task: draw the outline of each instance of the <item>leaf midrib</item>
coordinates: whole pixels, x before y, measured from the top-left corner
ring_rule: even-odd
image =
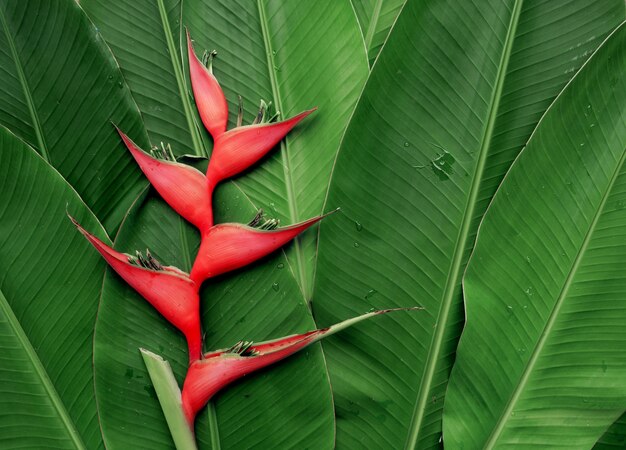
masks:
[[[79,434],[54,385],[50,379],[41,361],[14,313],[1,289],[0,291],[0,309],[4,314],[15,335],[24,349],[24,353],[29,359],[47,394],[53,406],[57,412],[66,429],[69,436],[77,449],[86,449]]]
[[[41,123],[35,107],[31,91],[24,72],[22,64],[16,49],[14,41],[7,24],[3,8],[0,7],[0,22],[5,32],[6,37],[16,68],[17,73],[32,121],[32,125],[35,132],[38,146],[42,156],[47,163],[50,163],[50,156],[45,142],[44,135]]]
[[[619,161],[616,169],[612,176],[588,230],[557,299],[554,308],[534,349],[527,365],[506,407],[484,448],[486,450],[493,449],[504,428],[509,417],[528,381],[536,363],[555,324],[581,262],[588,247],[596,227],[603,212],[613,187],[620,174],[626,158],[626,148],[625,148]]]
[[[366,34],[364,37],[365,46],[369,56],[370,49],[372,40],[377,26],[380,14],[382,7],[382,0],[377,0],[374,9]]]
[[[491,434],[484,448],[486,450],[493,449],[505,426],[507,420],[510,416],[525,387],[555,324],[567,295],[599,221],[614,186],[622,171],[626,158],[626,148],[624,148],[619,161],[599,204],[595,214],[565,281],[542,333],[530,357],[527,365],[505,408]],[[602,48],[603,44],[621,27],[617,27],[598,48]],[[546,116],[561,94],[559,94],[542,118]],[[560,93],[563,93],[577,76],[573,77]],[[583,67],[592,59],[593,55],[585,63]],[[578,72],[582,72],[582,66]]]
[[[268,72],[271,85],[273,98],[277,111],[283,113],[282,103],[276,75],[273,53],[269,32],[269,26],[263,0],[257,0],[259,14],[263,38],[267,60]],[[288,138],[285,138],[280,145],[280,152],[284,174],[290,222],[294,223],[299,220],[293,181],[291,174],[291,160],[289,155]],[[295,275],[304,297],[308,303],[310,299],[307,297],[308,287],[304,264],[304,258],[301,239],[297,236],[294,240],[294,250],[296,257],[295,265],[296,265]]]
[[[477,164],[472,180],[467,203],[464,211],[464,215],[449,271],[438,317],[436,331],[432,339],[424,373],[421,381],[412,421],[407,436],[406,449],[414,449],[417,444],[419,433],[424,417],[425,409],[442,346],[448,318],[458,282],[463,266],[463,257],[469,238],[481,182],[486,163],[487,156],[493,134],[505,78],[512,50],[514,39],[522,8],[523,0],[516,0],[514,5],[496,78],[495,88],[490,102],[489,112],[481,141]]]
[[[173,40],[172,32],[169,24],[169,20],[163,0],[157,0],[158,8],[162,24],[163,31],[168,49],[169,54],[184,112],[193,145],[193,151],[198,156],[209,157],[203,144],[197,128],[190,101],[187,94],[186,85],[181,64],[177,57],[178,52]],[[182,11],[182,2],[180,7]]]

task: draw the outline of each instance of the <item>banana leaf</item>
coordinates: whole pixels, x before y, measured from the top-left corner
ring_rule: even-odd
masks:
[[[29,146],[5,128],[0,126],[0,283],[0,411],[0,448],[26,448],[93,449],[102,448],[93,385],[92,362],[92,340],[104,265],[90,249],[88,244],[77,232],[66,215],[66,209],[91,228],[101,239],[107,239],[104,230],[93,214],[68,183]]]
[[[358,19],[365,46],[368,52],[369,65],[372,66],[387,39],[389,32],[403,7],[406,2],[405,0],[351,0],[354,9]]]
[[[313,309],[319,327],[368,308],[424,305],[424,314],[393,316],[388,323],[370,323],[363,330],[347,331],[337,339],[323,344],[333,388],[337,417],[337,447],[342,448],[441,448],[442,411],[458,338],[464,321],[461,281],[481,217],[508,167],[524,145],[545,109],[602,40],[624,17],[624,4],[620,1],[589,2],[585,1],[408,1],[404,6],[372,70],[340,148],[326,204],[342,206],[343,215],[320,226],[319,255]],[[459,448],[461,441],[454,441],[450,448]]]
[[[626,25],[617,29],[581,69],[546,112],[526,146],[506,176],[482,222],[475,248],[463,282],[467,317],[449,387],[444,416],[444,443],[453,448],[590,448],[626,409],[626,355],[623,350],[626,342],[626,282],[624,233],[626,229],[626,170]]]
[[[121,143],[110,122],[114,122],[130,131],[140,145],[148,145],[140,114],[114,58],[98,30],[88,19],[74,0],[25,0],[0,2],[0,123],[28,143],[70,183],[109,231],[116,231],[125,212],[142,187],[140,172]]]

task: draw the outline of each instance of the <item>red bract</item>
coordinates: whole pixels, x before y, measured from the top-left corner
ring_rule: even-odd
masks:
[[[204,125],[214,138],[214,145],[207,173],[210,185],[210,193],[219,182],[245,170],[258,161],[272,149],[277,143],[281,141],[292,128],[305,117],[317,109],[316,108],[303,112],[284,121],[273,123],[265,123],[242,126],[226,131],[228,115],[228,106],[223,92],[217,80],[212,73],[196,56],[189,33],[187,33],[188,51],[191,83],[199,113]]]
[[[196,415],[217,392],[227,385],[242,377],[279,361],[323,338],[331,335],[367,318],[397,310],[420,309],[422,308],[410,308],[390,309],[368,313],[339,323],[327,328],[316,330],[301,334],[297,334],[278,339],[255,344],[241,341],[229,349],[221,350],[205,354],[203,360],[194,361],[190,366],[184,382],[182,393],[182,405],[184,413],[192,429]]]
[[[288,132],[307,116],[317,109],[313,108],[281,122],[243,126],[235,128],[224,133],[215,138],[214,147],[207,172],[207,176],[212,188],[221,181],[242,172],[258,161],[286,136]]]
[[[70,216],[71,221],[103,257],[115,272],[119,275],[154,307],[171,323],[185,335],[188,345],[190,362],[201,357],[202,343],[199,313],[199,304],[198,287],[185,272],[170,266],[162,266],[148,255],[140,260],[147,262],[152,269],[129,263],[134,257],[118,252],[85,230],[75,219]]]
[[[116,127],[126,146],[147,178],[162,197],[176,212],[201,230],[208,230],[213,224],[211,198],[206,177],[199,171],[190,166],[172,161],[158,159],[141,150],[129,137]]]
[[[188,54],[191,82],[198,111],[202,121],[206,128],[215,139],[226,131],[228,116],[228,106],[223,92],[217,80],[210,70],[198,59],[194,51],[189,32],[187,32]]]
[[[257,260],[271,253],[279,248],[308,228],[329,214],[325,214],[294,225],[274,230],[261,230],[241,224],[219,224],[214,226],[206,233],[202,235],[200,248],[189,277],[199,285],[206,279],[240,268]]]

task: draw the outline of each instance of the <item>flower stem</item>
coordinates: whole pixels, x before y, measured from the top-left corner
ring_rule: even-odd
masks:
[[[208,410],[209,426],[211,438],[212,449],[217,450],[221,448],[221,445],[219,437],[219,430],[217,421],[217,417],[215,409],[215,405],[212,400],[207,403]]]
[[[194,433],[192,429],[189,425],[182,410],[181,391],[174,377],[170,364],[161,357],[145,349],[140,349],[142,356],[158,398],[169,428],[171,434],[177,450],[197,450]]]

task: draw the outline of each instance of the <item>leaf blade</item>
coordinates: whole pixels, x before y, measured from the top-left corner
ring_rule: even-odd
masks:
[[[3,334],[0,344],[3,348],[3,387],[0,396],[3,404],[15,404],[16,410],[5,408],[2,438],[14,444],[28,442],[33,447],[42,446],[88,448],[100,448],[102,444],[92,389],[92,330],[97,308],[96,298],[101,282],[99,271],[104,268],[98,260],[85,252],[86,248],[65,218],[66,207],[98,231],[101,236],[105,235],[98,221],[64,179],[28,146],[5,128],[0,127],[0,205],[0,233],[6,237],[0,245]],[[29,380],[28,390],[33,394],[16,398],[11,396],[23,389],[25,380]],[[55,238],[52,242],[42,229],[50,230]],[[36,398],[36,406],[23,400]],[[24,436],[26,427],[33,432]],[[14,370],[23,374],[16,378]]]
[[[440,448],[442,401],[463,319],[460,282],[480,218],[503,175],[541,115],[566,82],[572,61],[580,65],[596,44],[625,16],[621,2],[595,3],[592,11],[586,2],[512,2],[488,5],[480,2],[453,4],[408,1],[402,11],[371,74],[342,144],[329,190],[329,204],[340,203],[345,217],[321,226],[320,257],[313,312],[321,325],[332,322],[335,314],[345,314],[357,307],[426,306],[426,313],[413,320],[397,318],[396,333],[373,326],[368,336],[358,343],[366,355],[347,356],[346,346],[324,343],[338,410],[338,441],[347,446],[359,446],[365,438],[381,447]],[[347,376],[347,368],[359,364],[358,377]],[[384,337],[389,343],[384,350],[378,344]],[[390,405],[380,405],[381,398],[391,399]],[[389,373],[388,366],[395,365],[396,373]],[[536,92],[537,83],[546,88]],[[383,427],[380,417],[387,418]]]
[[[35,411],[23,412],[19,415],[36,416],[36,411],[51,409],[56,412],[62,425],[55,424],[53,419],[41,428],[63,428],[65,433],[59,431],[59,436],[52,439],[53,441],[64,440],[73,447],[79,449],[86,448],[73,423],[55,388],[24,331],[20,325],[3,293],[0,290],[0,328],[2,336],[3,360],[2,369],[12,367],[11,371],[21,366],[19,371],[29,385],[29,389],[18,392],[3,392],[4,401],[8,403],[7,399],[12,394],[16,394],[13,401],[17,403],[28,396],[37,396],[42,397],[41,403],[37,407]],[[30,436],[38,434],[43,441],[42,431],[37,429],[38,422],[29,420]],[[0,373],[4,385],[11,384],[10,376]],[[6,445],[10,445],[10,438],[2,437]],[[28,356],[26,361],[19,360],[24,354]],[[24,436],[14,436],[20,439],[22,444]],[[37,445],[41,445],[41,441],[36,441]],[[3,420],[11,420],[8,416]],[[52,445],[48,441],[47,446]],[[31,445],[36,445],[31,441]]]
[[[374,63],[388,37],[390,31],[406,1],[404,0],[377,0],[373,1],[369,0],[351,0],[360,25],[365,46],[368,52],[369,65],[371,67]]]
[[[466,426],[474,426],[471,442],[484,442],[487,448],[501,445],[538,443],[545,446],[590,448],[623,409],[624,391],[610,381],[619,373],[620,358],[614,346],[626,337],[607,318],[623,317],[623,306],[619,302],[620,282],[624,275],[619,271],[620,235],[616,228],[624,219],[614,205],[623,191],[623,167],[626,142],[625,112],[623,106],[623,61],[622,54],[626,28],[622,25],[611,35],[553,103],[508,175],[484,220],[472,261],[481,261],[482,268],[470,263],[464,282],[468,316],[468,325],[462,339],[446,408],[446,439],[457,443]],[[515,332],[492,344],[492,349],[506,355],[508,374],[497,383],[490,381],[503,370],[498,368],[482,381],[494,387],[488,395],[495,399],[480,414],[470,408],[464,410],[463,426],[459,421],[460,404],[466,401],[467,388],[478,389],[471,394],[483,403],[485,391],[474,377],[480,372],[467,357],[468,346],[476,344],[475,325],[480,320],[488,331],[488,323],[501,315]],[[511,223],[519,216],[520,208],[527,208],[542,215],[535,222],[517,221],[515,236],[507,243]],[[556,161],[560,156],[568,158],[557,176],[549,177],[542,164]],[[501,229],[501,244],[493,241],[493,224],[501,225],[502,206],[508,208],[508,225]],[[497,246],[502,250],[509,245],[516,245],[512,254],[485,258],[484,248]],[[484,276],[495,258],[502,268]],[[483,284],[498,274],[503,278],[486,289]],[[493,301],[493,294],[499,290],[499,298],[507,298],[506,304]],[[526,193],[524,187],[540,178],[539,184]],[[484,362],[485,353],[472,356],[475,363]],[[514,198],[507,200],[513,186],[519,190]],[[594,306],[590,307],[590,292],[595,292]],[[521,170],[527,171],[534,163],[536,168],[520,177]],[[480,291],[481,306],[477,307],[475,296]],[[534,327],[529,327],[528,318],[535,317]],[[559,226],[537,230],[548,223]],[[561,236],[550,240],[557,229]],[[494,368],[487,362],[484,371]],[[483,308],[494,308],[486,315]],[[477,279],[482,270],[483,282]]]
[[[139,113],[111,54],[95,28],[88,20],[75,1],[46,2],[30,0],[25,2],[2,3],[0,19],[0,42],[4,50],[0,60],[4,80],[0,89],[0,124],[7,126],[41,153],[76,189],[109,230],[116,229],[122,214],[138,191],[139,172],[123,149],[110,124],[112,120],[135,132],[142,143],[146,142]]]
[[[593,450],[616,450],[622,448],[626,445],[626,414],[622,414],[609,428],[594,446]]]

